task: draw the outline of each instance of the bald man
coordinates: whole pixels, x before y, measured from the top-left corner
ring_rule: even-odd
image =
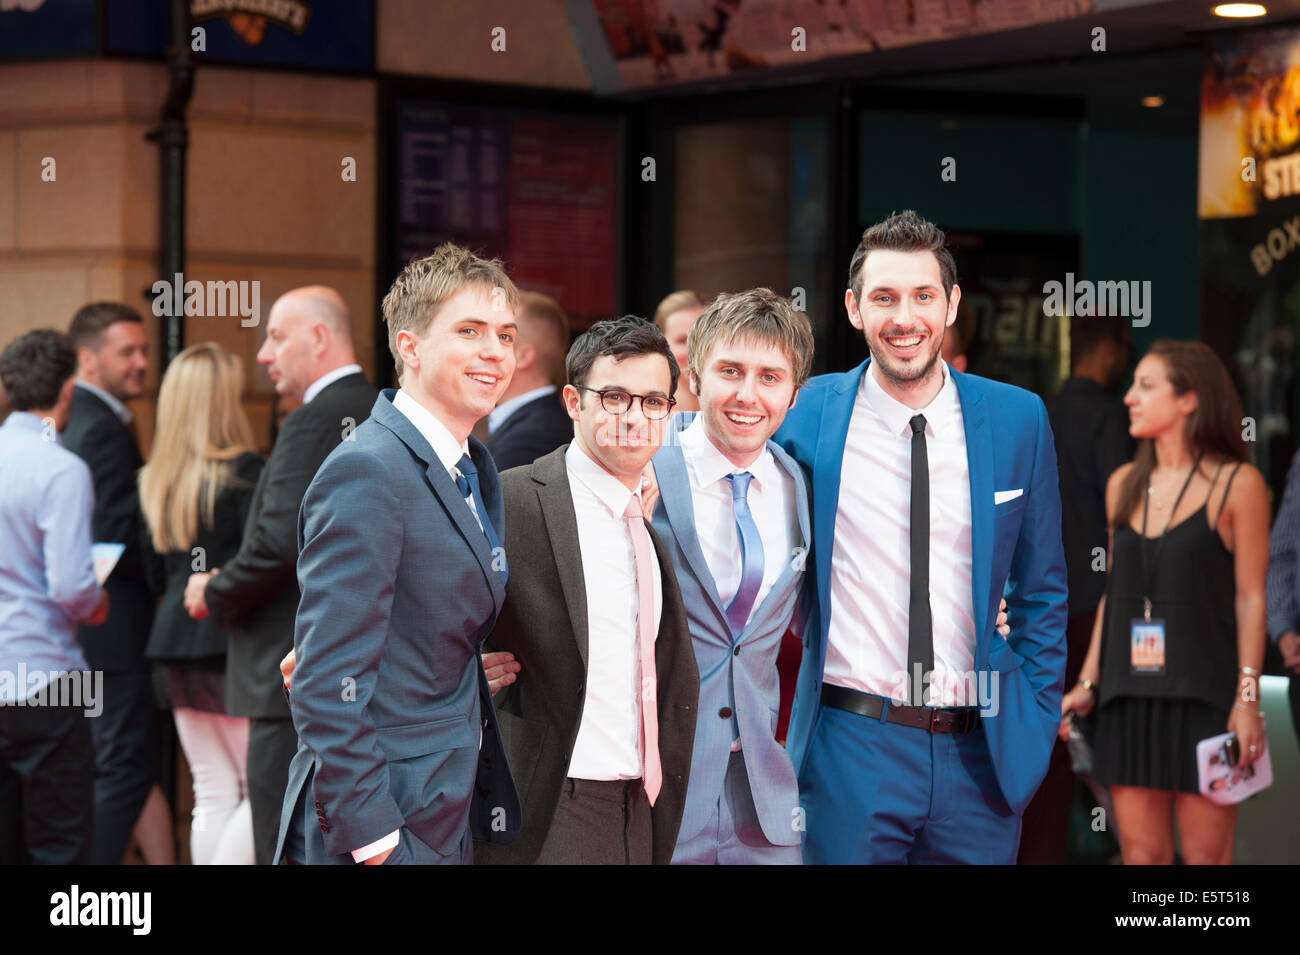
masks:
[[[564,311],[553,298],[536,292],[522,292],[516,316],[518,331],[515,343],[516,367],[509,385],[487,420],[489,435],[485,442],[499,471],[531,464],[538,458],[573,440],[574,429],[560,394],[566,381],[565,360],[570,344],[569,321]]]
[[[266,324],[266,338],[257,356],[281,397],[303,403],[286,417],[254,494],[240,552],[230,564],[192,575],[185,594],[186,608],[196,620],[208,615],[229,629],[226,713],[250,719],[247,773],[257,863],[271,864],[290,764],[298,743],[281,685],[278,662],[292,648],[299,591],[296,576],[298,512],[304,495],[322,461],[368,417],[377,395],[354,357],[351,314],[339,293],[325,286],[310,286],[292,290],[275,301]]]

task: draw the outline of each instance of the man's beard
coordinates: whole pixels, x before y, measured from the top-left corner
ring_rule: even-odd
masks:
[[[923,366],[915,372],[901,368],[887,355],[888,346],[882,341],[878,349],[868,340],[867,344],[873,361],[878,365],[880,372],[895,382],[902,384],[910,384],[928,379],[941,359],[943,342],[946,332],[946,327],[940,334],[933,351],[927,358]]]

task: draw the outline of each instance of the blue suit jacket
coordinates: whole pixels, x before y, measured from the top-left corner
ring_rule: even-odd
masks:
[[[376,401],[370,417],[328,456],[306,492],[300,513],[298,573],[302,594],[295,625],[296,664],[290,706],[300,745],[291,765],[275,859],[291,837],[298,857],[308,863],[352,863],[351,852],[400,829],[399,844],[387,862],[459,862],[467,825],[477,838],[508,842],[517,830],[520,812],[479,657],[479,647],[494,625],[506,593],[484,535],[449,474],[414,425],[392,405],[393,390],[385,390]],[[503,508],[496,470],[484,447],[472,437],[469,442],[487,512],[497,528],[503,527]]]
[[[975,661],[980,687],[996,688],[981,715],[1003,797],[1014,812],[1022,813],[1045,775],[1059,720],[1066,657],[1067,579],[1061,541],[1059,492],[1053,438],[1042,401],[1030,391],[949,369],[960,398],[967,447],[972,515],[972,596],[976,633]],[[831,560],[845,442],[861,379],[869,361],[848,372],[820,376],[808,381],[775,439],[811,473],[817,610],[807,629],[787,743],[796,768],[802,767],[818,711],[829,624]],[[1006,641],[993,629],[999,601],[1005,592],[1012,635]],[[995,504],[994,492],[1024,489],[1020,496]]]
[[[800,466],[772,441],[767,443],[778,465],[793,477],[800,539],[793,555],[760,606],[754,609],[743,632],[733,638],[714,578],[704,558],[695,526],[691,484],[676,428],[653,459],[660,494],[652,524],[667,546],[682,593],[700,676],[699,701],[691,769],[678,841],[679,845],[698,834],[715,814],[731,752],[733,718],[719,718],[724,706],[732,711],[739,733],[754,804],[765,836],[772,845],[800,845],[801,833],[794,824],[799,803],[796,774],[786,750],[775,739],[780,692],[776,661],[785,631],[790,626],[804,582],[805,559],[810,535],[806,485]],[[684,430],[695,415],[683,412],[673,423]]]

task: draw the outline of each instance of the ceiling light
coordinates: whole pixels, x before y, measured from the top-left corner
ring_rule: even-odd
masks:
[[[1235,2],[1217,5],[1213,9],[1214,14],[1221,17],[1234,18],[1250,18],[1264,16],[1267,12],[1265,7],[1256,3],[1247,3]]]
[[[1164,97],[1159,95],[1150,95],[1142,97],[1141,103],[1144,107],[1151,108],[1158,108],[1164,105]]]

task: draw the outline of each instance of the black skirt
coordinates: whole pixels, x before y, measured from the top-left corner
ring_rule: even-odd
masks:
[[[1094,780],[1107,785],[1123,785],[1194,794],[1199,794],[1196,748],[1200,741],[1226,732],[1230,711],[1217,709],[1197,700],[1172,698],[1118,697],[1103,705],[1097,714],[1094,747]]]

